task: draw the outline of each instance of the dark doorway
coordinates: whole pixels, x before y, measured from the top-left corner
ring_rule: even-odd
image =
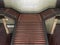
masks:
[[[54,34],[53,37],[54,35],[55,45],[60,45],[60,24],[56,24],[56,28],[55,29]]]
[[[57,19],[57,22],[55,27],[54,30],[53,34],[48,34],[49,44],[50,45],[60,45],[60,16],[56,16],[55,19]]]
[[[58,21],[56,25],[55,30],[53,35],[54,41],[54,45],[60,45],[60,22],[59,24],[60,20],[60,16],[56,16],[56,19],[58,19]]]
[[[0,45],[10,45],[13,32],[15,23],[15,20],[9,17],[2,15],[0,15]],[[10,34],[7,34],[6,29],[7,26],[9,33]],[[4,21],[6,24],[6,26],[5,28]],[[6,20],[3,21],[4,18]]]

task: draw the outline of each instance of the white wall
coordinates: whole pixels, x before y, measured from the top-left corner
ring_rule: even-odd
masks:
[[[9,7],[14,9],[18,11],[24,13],[22,12],[27,13],[38,13],[45,10],[49,8],[54,8],[56,5],[57,0],[4,0],[5,7]]]
[[[46,26],[47,30],[48,33],[51,34],[51,30],[54,22],[55,16],[45,21]],[[60,18],[57,22],[57,24],[60,24]],[[60,14],[58,15],[56,16],[60,16]]]
[[[53,17],[45,21],[47,30],[48,33],[51,34],[52,27],[54,22],[55,17]]]

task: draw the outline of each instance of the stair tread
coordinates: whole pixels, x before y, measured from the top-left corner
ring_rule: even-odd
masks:
[[[42,19],[40,15],[38,14],[30,15],[32,14],[21,14],[21,15],[18,20],[17,26],[16,27],[16,31],[14,37],[14,43],[13,41],[14,45],[18,45],[22,43],[23,44],[25,44],[26,42],[26,44],[30,43],[34,43],[35,45],[35,43],[39,44],[46,45],[46,44],[45,31],[44,31]]]

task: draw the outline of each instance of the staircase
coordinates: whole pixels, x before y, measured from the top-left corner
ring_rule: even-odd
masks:
[[[43,18],[45,20],[50,18],[54,16],[55,16],[57,11],[56,11],[53,9],[48,9],[45,11],[40,13],[40,14]]]
[[[20,14],[16,27],[14,34],[13,43],[12,45],[48,45],[48,43],[46,39],[46,35],[45,30],[43,23],[43,21],[40,15],[41,14]]]

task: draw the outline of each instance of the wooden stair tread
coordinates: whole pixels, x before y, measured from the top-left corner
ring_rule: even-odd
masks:
[[[35,44],[39,44],[46,45],[45,31],[44,31],[42,18],[41,17],[39,14],[20,14],[16,28],[16,31],[14,37],[13,43],[14,45],[18,45],[22,43],[23,45],[26,44],[30,43],[30,44],[34,43]]]

